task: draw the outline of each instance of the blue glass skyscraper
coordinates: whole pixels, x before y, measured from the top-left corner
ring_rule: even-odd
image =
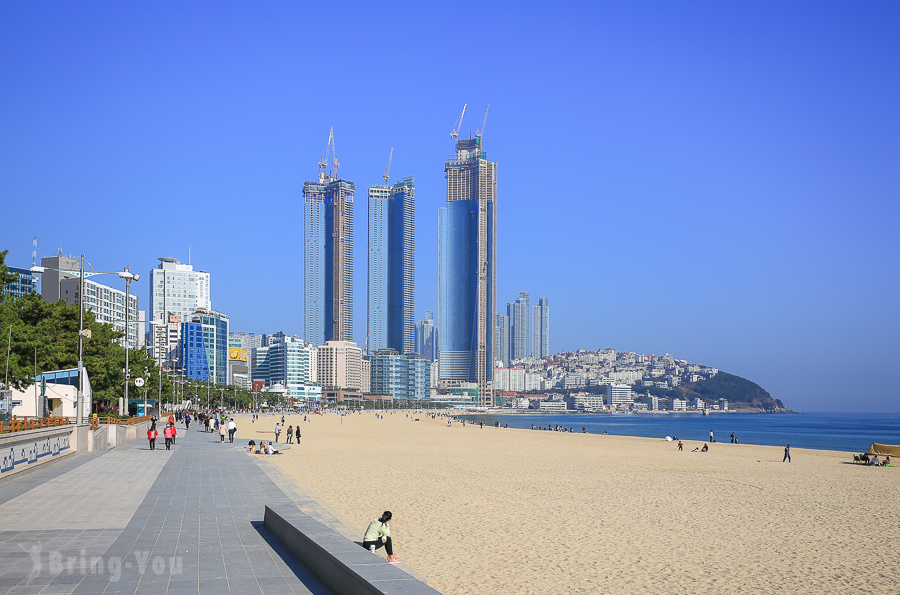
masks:
[[[439,337],[439,367],[441,380],[477,382],[479,390],[479,404],[485,406],[493,405],[492,383],[496,264],[496,163],[488,160],[482,148],[482,138],[478,135],[473,139],[456,141],[456,155],[445,163],[447,186],[447,205],[439,209],[439,322],[441,329]]]
[[[369,187],[368,256],[368,346],[371,350],[390,348],[402,354],[412,353],[414,346],[414,338],[415,222],[415,186],[413,177],[408,177],[390,187],[386,185],[373,185]]]
[[[353,291],[353,200],[355,193],[355,185],[349,181],[337,179],[338,162],[335,156],[332,171],[327,173],[327,148],[319,167],[318,181],[306,181],[303,186],[304,206],[304,314],[307,339],[315,348],[329,340],[342,341],[352,341]],[[333,144],[330,137],[329,148]]]
[[[181,323],[178,357],[182,372],[190,379],[220,385],[227,385],[228,337],[229,319],[225,314],[205,309],[198,309],[190,316],[190,321]]]

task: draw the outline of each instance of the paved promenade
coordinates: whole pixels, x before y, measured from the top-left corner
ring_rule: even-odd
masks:
[[[264,505],[289,504],[314,513],[314,504],[296,487],[280,481],[278,486],[260,466],[266,464],[240,450],[250,437],[260,441],[254,425],[247,418],[239,419],[239,433],[246,435],[233,444],[220,444],[218,434],[206,433],[195,423],[188,432],[180,423],[177,444],[170,452],[161,446],[150,452],[146,440],[132,440],[120,448],[71,458],[0,485],[0,593],[82,594],[125,593],[181,594],[193,593],[278,594],[324,594],[329,593],[262,525]],[[337,520],[320,510],[316,519],[346,533]]]

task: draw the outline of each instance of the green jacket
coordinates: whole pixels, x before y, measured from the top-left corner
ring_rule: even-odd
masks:
[[[383,537],[390,537],[390,529],[388,523],[383,523],[378,519],[374,519],[370,523],[365,533],[363,541],[378,541]]]

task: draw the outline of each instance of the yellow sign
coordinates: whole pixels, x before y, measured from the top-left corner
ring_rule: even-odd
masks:
[[[238,348],[229,348],[229,361],[237,361],[248,362],[248,357],[247,350]]]

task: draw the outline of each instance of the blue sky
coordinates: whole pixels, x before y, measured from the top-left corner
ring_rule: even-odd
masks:
[[[175,256],[211,273],[213,307],[230,315],[233,329],[260,333],[281,330],[302,335],[302,183],[313,176],[333,125],[342,176],[357,183],[355,337],[365,340],[366,186],[381,182],[390,149],[394,148],[391,178],[417,177],[417,319],[437,307],[437,208],[445,201],[443,163],[454,148],[448,134],[464,103],[469,104],[462,132],[474,132],[491,104],[483,144],[498,166],[498,311],[520,291],[551,298],[551,351],[604,348],[665,353],[748,377],[798,411],[900,411],[893,364],[898,344],[900,149],[900,10],[895,3],[798,2],[789,4],[697,2],[559,3],[246,3],[7,2],[0,4],[0,177],[2,241],[11,266],[29,265],[32,235],[38,235],[38,256],[83,253],[97,269],[148,272],[161,256]],[[143,278],[136,286],[142,301],[148,297]]]

